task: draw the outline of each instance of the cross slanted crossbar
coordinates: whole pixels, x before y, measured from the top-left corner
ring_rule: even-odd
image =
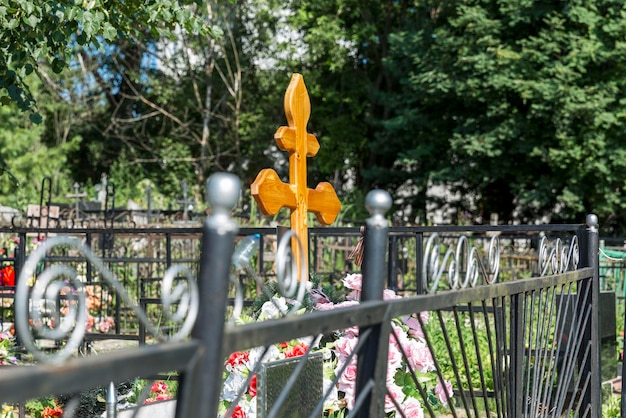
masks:
[[[309,96],[301,74],[294,74],[285,94],[284,105],[288,126],[279,127],[274,137],[279,149],[289,152],[289,183],[283,183],[274,169],[262,169],[251,186],[251,192],[262,213],[268,216],[275,215],[283,206],[291,209],[291,229],[301,240],[304,261],[304,271],[308,271],[308,231],[307,212],[313,212],[320,223],[329,226],[336,218],[341,208],[341,204],[332,185],[327,182],[319,183],[314,190],[307,187],[307,172],[306,157],[314,157],[320,148],[317,138],[306,130],[311,111]],[[292,244],[294,256],[298,265],[298,272],[303,269],[300,263],[300,247]]]

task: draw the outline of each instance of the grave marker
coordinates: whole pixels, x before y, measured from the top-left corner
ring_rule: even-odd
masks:
[[[308,231],[307,212],[313,212],[320,223],[329,226],[335,219],[341,208],[341,204],[332,185],[327,182],[322,182],[314,189],[307,188],[307,173],[306,158],[315,156],[320,147],[316,137],[305,130],[310,116],[310,99],[302,75],[294,73],[285,95],[284,104],[288,125],[279,128],[275,134],[275,141],[280,149],[289,152],[289,183],[283,183],[273,169],[262,169],[251,186],[251,192],[262,213],[268,216],[275,215],[283,206],[291,209],[291,229],[301,239],[304,265],[300,266],[300,246],[291,244],[299,273],[303,269],[308,272]]]
[[[81,199],[86,198],[88,194],[84,192],[80,192],[80,186],[77,181],[73,185],[74,191],[74,193],[66,194],[66,198],[73,199],[74,199],[75,203],[75,208],[74,219],[76,220],[80,219],[80,205]]]

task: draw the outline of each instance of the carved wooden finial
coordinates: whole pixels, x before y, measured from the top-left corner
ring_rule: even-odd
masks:
[[[324,225],[328,225],[334,222],[341,208],[341,204],[332,185],[327,182],[322,182],[314,189],[307,188],[307,172],[306,157],[312,157],[316,155],[320,147],[316,137],[305,130],[310,116],[310,99],[302,75],[294,73],[285,95],[284,104],[288,125],[279,128],[275,134],[275,141],[280,149],[289,152],[289,183],[282,182],[276,172],[271,169],[265,169],[260,172],[251,186],[251,192],[262,213],[268,216],[276,214],[283,206],[291,209],[291,228],[301,240],[305,263],[305,271],[308,271],[308,235],[307,212],[313,212],[320,223]],[[299,264],[300,258],[298,245],[292,245],[295,258]],[[298,272],[303,267],[298,265]]]

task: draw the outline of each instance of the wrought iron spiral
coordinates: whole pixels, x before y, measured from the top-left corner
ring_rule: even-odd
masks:
[[[551,244],[547,237],[542,237],[539,247],[538,254],[538,261],[539,275],[544,276],[549,273],[554,274],[561,274],[571,269],[576,270],[580,260],[580,252],[578,238],[575,234],[571,240],[569,245],[563,243],[562,239],[558,238]]]
[[[459,237],[455,249],[443,247],[438,233],[433,233],[427,241],[422,269],[424,286],[428,293],[434,294],[439,287],[444,273],[447,273],[449,289],[454,290],[477,286],[481,276],[486,284],[496,283],[498,277],[500,258],[499,238],[494,235],[491,240],[487,257],[487,265],[485,266],[476,247],[472,246],[466,236]]]
[[[15,299],[15,324],[20,340],[28,351],[34,355],[37,360],[47,362],[60,362],[74,354],[84,337],[88,316],[85,283],[80,280],[76,271],[73,267],[63,264],[48,265],[38,274],[38,268],[46,263],[46,256],[52,248],[59,246],[69,247],[81,254],[95,269],[118,296],[121,302],[133,310],[140,322],[145,326],[147,331],[158,339],[180,339],[189,333],[197,315],[198,309],[198,291],[196,282],[188,269],[176,265],[167,270],[163,280],[162,301],[165,310],[171,320],[182,324],[178,332],[170,337],[163,336],[158,327],[152,324],[145,313],[131,298],[122,285],[98,257],[89,248],[73,237],[60,236],[44,240],[27,259],[17,281]],[[58,350],[49,354],[38,346],[36,341],[42,339],[56,341]]]
[[[275,258],[276,283],[277,294],[274,294],[267,288],[263,278],[254,269],[247,267],[245,269],[249,276],[253,278],[257,284],[262,290],[267,298],[278,310],[283,317],[294,313],[302,307],[307,289],[307,274],[301,241],[295,232],[288,230],[281,238],[279,242]],[[242,284],[237,278],[232,276],[231,281],[235,288],[235,296],[232,317],[232,321],[237,322],[243,310],[244,302],[244,295]],[[298,264],[293,255],[291,242],[295,242],[300,248],[300,270],[298,270]],[[287,308],[276,301],[277,296],[282,297],[288,301],[292,308]]]

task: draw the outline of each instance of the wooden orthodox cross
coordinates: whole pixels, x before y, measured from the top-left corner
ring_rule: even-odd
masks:
[[[291,209],[291,229],[300,239],[302,246],[304,266],[300,264],[300,246],[292,244],[293,253],[300,273],[303,268],[308,273],[308,233],[307,212],[313,212],[321,224],[328,225],[334,221],[341,208],[341,204],[332,185],[327,182],[322,182],[314,189],[307,188],[307,174],[306,157],[312,157],[316,155],[320,147],[316,137],[305,130],[311,113],[309,96],[301,74],[293,74],[284,99],[284,107],[287,118],[288,126],[280,127],[276,132],[274,138],[279,148],[289,152],[289,183],[283,183],[273,169],[262,169],[251,186],[251,192],[262,213],[268,216],[276,214],[283,206]],[[307,276],[298,280],[308,280]]]

